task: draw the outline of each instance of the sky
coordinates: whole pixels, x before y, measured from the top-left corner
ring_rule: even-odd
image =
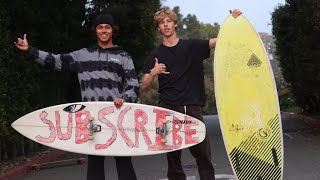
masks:
[[[162,0],[162,5],[172,8],[179,5],[181,14],[185,17],[188,14],[195,14],[199,21],[205,23],[210,23],[212,24],[216,22],[221,25],[229,13],[229,9],[240,9],[245,17],[249,20],[255,29],[259,32],[266,32],[270,34],[272,33],[271,14],[277,6],[285,4],[285,0]]]

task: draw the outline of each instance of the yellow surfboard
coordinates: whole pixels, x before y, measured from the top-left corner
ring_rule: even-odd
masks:
[[[247,19],[242,15],[236,18],[230,15],[224,22],[219,32],[217,45],[215,51],[215,61],[214,65],[215,79],[215,94],[220,124],[226,149],[234,172],[239,180],[281,180],[283,175],[283,148],[282,129],[278,98],[276,87],[271,66],[262,42],[257,33]]]

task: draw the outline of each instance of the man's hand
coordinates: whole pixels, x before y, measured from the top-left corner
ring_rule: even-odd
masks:
[[[26,34],[24,34],[24,38],[22,39],[20,38],[19,37],[17,42],[14,42],[14,43],[18,49],[22,50],[23,51],[27,51],[27,50],[29,47],[28,42],[26,36]]]
[[[114,101],[114,105],[115,105],[117,109],[122,108],[120,107],[124,104],[125,100],[121,98],[116,98]]]
[[[236,18],[242,14],[242,12],[240,10],[236,9],[232,10],[229,10],[230,14],[232,14],[233,17]]]
[[[209,40],[209,49],[211,49],[215,47],[217,42],[217,38],[213,38]]]
[[[159,74],[170,74],[170,72],[166,72],[166,68],[165,64],[161,63],[158,63],[158,59],[156,57],[155,59],[155,63],[154,67],[150,72],[151,75],[155,76]]]
[[[170,72],[166,72],[166,68],[165,64],[161,63],[159,65],[157,57],[156,59],[155,57],[155,61],[154,68],[150,70],[150,73],[148,73],[144,74],[143,79],[140,85],[140,89],[139,87],[141,93],[144,92],[145,92],[152,86],[152,82],[153,82],[155,76],[161,74],[170,74]]]

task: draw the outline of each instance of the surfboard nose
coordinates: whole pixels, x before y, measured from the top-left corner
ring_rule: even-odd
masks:
[[[11,122],[11,127],[15,129],[16,129],[16,128],[18,124],[18,122],[16,122],[20,119],[17,120],[12,123]]]

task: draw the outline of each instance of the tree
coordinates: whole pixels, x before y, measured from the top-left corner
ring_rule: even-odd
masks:
[[[4,143],[3,137],[8,134],[8,129],[7,131],[8,124],[5,118],[9,117],[6,111],[6,107],[4,103],[7,98],[7,90],[8,86],[5,80],[6,75],[8,70],[4,68],[0,68],[0,99],[0,161],[5,158],[6,158],[6,151],[3,150],[2,147]],[[8,14],[5,3],[4,4],[0,6],[0,32],[3,36],[0,41],[0,67],[6,67],[6,60],[5,60],[9,55],[10,47],[7,46],[10,40],[7,33],[7,29],[9,26],[10,17],[9,19]]]
[[[276,45],[277,53],[283,73],[284,79],[290,84],[290,88],[298,105],[307,113],[316,114],[320,114],[320,56],[319,52],[320,46],[318,43],[320,39],[320,14],[318,10],[320,7],[320,2],[317,0],[287,0],[285,5],[277,7],[273,13],[272,12],[273,33],[276,39]]]
[[[30,152],[38,149],[39,145],[24,138],[11,128],[10,124],[19,117],[38,108],[73,100],[77,98],[78,93],[75,83],[76,78],[67,72],[63,73],[59,73],[41,68],[36,64],[28,62],[25,56],[15,48],[13,42],[24,33],[28,34],[29,43],[33,46],[40,47],[45,50],[56,52],[66,51],[78,48],[82,43],[78,38],[82,31],[81,24],[83,20],[82,16],[85,14],[85,1],[68,1],[64,0],[45,2],[40,0],[26,1],[12,0],[10,1],[2,1],[1,6],[1,13],[0,30],[3,36],[0,41],[0,74],[1,78],[0,91],[0,153],[0,160],[10,158]],[[71,90],[73,90],[72,97],[69,96]]]
[[[0,160],[31,152],[39,148],[39,144],[26,140],[9,126],[16,119],[31,111],[47,106],[69,102],[80,101],[80,93],[78,81],[76,75],[70,72],[58,72],[41,67],[35,63],[29,62],[24,54],[14,47],[13,41],[27,33],[29,44],[42,50],[55,53],[63,53],[73,51],[81,48],[90,46],[96,43],[96,39],[95,35],[92,31],[92,23],[94,18],[102,11],[108,11],[114,16],[120,27],[120,32],[114,41],[132,54],[138,72],[141,67],[147,54],[153,47],[156,33],[153,22],[153,14],[160,6],[160,1],[156,0],[148,1],[146,7],[146,1],[138,0],[59,0],[52,1],[34,0],[27,1],[14,0],[0,2],[0,32],[3,36],[0,40],[0,74],[1,78],[0,91]]]

